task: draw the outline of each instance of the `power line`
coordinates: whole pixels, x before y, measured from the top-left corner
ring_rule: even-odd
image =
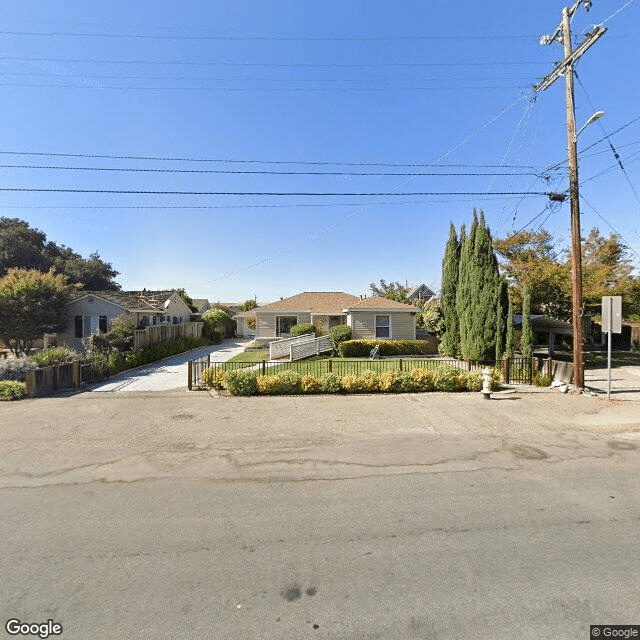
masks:
[[[10,187],[0,187],[0,192],[69,193],[116,194],[159,195],[223,196],[260,196],[289,197],[307,196],[315,197],[354,196],[450,196],[480,196],[484,195],[505,196],[509,195],[516,196],[548,196],[546,192],[245,192],[223,191],[181,191],[143,190],[105,189],[54,188]]]
[[[330,171],[283,171],[249,170],[205,169],[174,169],[152,168],[116,167],[93,167],[71,166],[0,164],[0,169],[22,169],[80,171],[114,172],[161,173],[194,174],[229,174],[252,175],[284,175],[289,176],[293,175],[316,176],[374,176],[378,177],[387,176],[395,176],[434,177],[438,176],[449,177],[491,176],[538,175],[532,172],[501,174],[494,172],[370,172]]]
[[[538,169],[532,165],[493,165],[471,164],[411,163],[365,162],[325,161],[293,160],[236,159],[229,158],[225,159],[195,157],[125,155],[105,154],[97,154],[62,152],[27,151],[19,150],[0,150],[0,155],[15,155],[101,159],[132,160],[171,162],[216,163],[269,164],[293,164],[315,166],[375,166],[398,167],[414,167],[427,168],[431,167],[462,168],[497,168]]]
[[[319,41],[413,41],[446,40],[526,39],[538,38],[534,35],[502,34],[462,35],[409,35],[387,36],[359,36],[347,35],[343,36],[327,35],[293,35],[289,34],[245,36],[239,35],[180,35],[170,34],[164,35],[139,33],[135,34],[88,32],[57,32],[2,30],[0,34],[17,36],[54,37],[87,37],[121,39],[157,39],[231,41],[306,41],[310,42]]]
[[[498,90],[523,88],[524,86],[505,85],[487,86],[444,86],[437,87],[419,86],[397,87],[317,87],[313,88],[307,87],[253,87],[249,88],[239,87],[196,87],[166,86],[149,86],[86,84],[56,84],[34,83],[0,83],[4,87],[47,88],[115,90],[140,91],[214,91],[237,92],[276,91],[375,91],[383,92],[394,91],[426,91],[489,90]]]
[[[376,68],[399,67],[454,67],[542,65],[547,63],[538,61],[526,62],[508,61],[486,62],[465,62],[461,63],[451,62],[409,62],[387,63],[277,63],[253,62],[203,61],[184,60],[180,61],[170,60],[123,60],[101,59],[65,58],[43,58],[16,56],[0,56],[0,60],[7,61],[21,61],[43,63],[55,62],[60,63],[101,64],[140,65],[170,66],[174,65],[195,66],[248,67],[297,68]]]

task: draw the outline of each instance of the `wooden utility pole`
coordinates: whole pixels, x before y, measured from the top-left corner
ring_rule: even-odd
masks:
[[[575,121],[574,86],[574,63],[607,29],[602,26],[596,26],[576,49],[572,50],[570,27],[571,17],[583,2],[587,11],[591,4],[590,0],[577,0],[571,8],[564,7],[562,21],[552,36],[543,36],[540,44],[548,44],[561,39],[564,47],[564,60],[547,76],[538,84],[534,86],[534,90],[539,91],[548,88],[561,75],[565,75],[565,81],[569,174],[569,190],[571,209],[571,232],[572,236],[571,255],[573,359],[573,374],[574,384],[579,388],[584,387],[584,373],[582,347],[583,336],[582,327],[582,275],[581,242],[577,147],[577,137]]]

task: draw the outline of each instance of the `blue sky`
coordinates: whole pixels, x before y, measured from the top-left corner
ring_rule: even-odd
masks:
[[[184,287],[191,296],[227,301],[256,297],[265,302],[305,290],[340,290],[361,295],[379,278],[439,287],[441,261],[450,223],[469,223],[474,208],[483,209],[494,236],[542,225],[553,233],[560,249],[569,239],[569,202],[550,207],[545,192],[567,190],[566,163],[555,169],[567,156],[564,79],[536,95],[531,89],[563,56],[560,44],[541,46],[538,39],[558,27],[564,3],[551,0],[532,2],[381,2],[369,0],[311,2],[254,0],[164,2],[23,2],[4,6],[0,52],[1,114],[0,165],[1,188],[311,194],[307,195],[220,195],[6,191],[0,193],[0,215],[21,218],[84,255],[97,251],[120,272],[118,280],[125,289]],[[597,109],[607,114],[579,137],[583,233],[596,225],[607,236],[614,228],[631,248],[635,266],[640,265],[640,104],[638,93],[640,6],[638,2],[595,0],[589,14],[580,7],[571,26],[576,44],[594,24],[605,23],[609,31],[580,59],[575,92],[578,127]],[[608,140],[619,153],[627,174],[618,167]]]

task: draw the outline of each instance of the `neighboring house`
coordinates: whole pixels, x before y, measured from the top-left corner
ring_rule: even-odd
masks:
[[[193,304],[197,309],[197,313],[201,315],[211,308],[210,302],[206,299],[195,299],[195,298],[191,300]]]
[[[67,324],[65,331],[45,335],[45,344],[64,344],[77,350],[82,351],[82,339],[100,332],[107,332],[111,321],[123,313],[134,319],[138,328],[160,324],[178,324],[189,322],[191,311],[176,291],[150,291],[144,290],[127,292],[103,291],[86,291],[78,292],[67,305]]]
[[[233,318],[236,322],[236,335],[239,337],[246,337],[244,338],[254,337],[256,333],[256,315],[255,310],[249,311],[241,312],[233,316]],[[254,320],[251,323],[254,327],[249,326],[251,320]]]
[[[417,301],[425,302],[436,296],[435,294],[426,284],[422,284],[410,290],[407,294],[407,299],[409,303],[413,303]]]
[[[542,315],[529,315],[530,323],[533,335],[534,344],[539,345],[548,344],[549,355],[553,355],[557,336],[567,336],[570,343],[572,336],[572,324]],[[513,318],[516,342],[520,338],[522,331],[522,315],[515,314]]]
[[[347,316],[347,325],[352,327],[352,339],[416,339],[416,307],[404,303],[391,300],[384,297],[377,296],[369,298],[360,299],[346,307],[343,311]]]
[[[302,323],[311,323],[321,328],[326,335],[333,326],[346,325],[352,327],[352,338],[415,339],[415,320],[416,308],[408,304],[400,303],[381,297],[363,298],[342,292],[305,292],[255,309],[256,323],[255,342],[266,342],[283,337],[289,337],[292,326]]]

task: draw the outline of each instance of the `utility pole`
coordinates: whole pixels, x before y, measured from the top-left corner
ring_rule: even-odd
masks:
[[[570,22],[573,15],[582,3],[588,11],[592,3],[591,0],[576,0],[572,7],[563,9],[562,21],[551,36],[542,36],[540,43],[545,44],[561,41],[564,47],[564,60],[538,84],[533,87],[535,91],[545,90],[555,82],[561,75],[565,76],[569,173],[569,191],[571,207],[571,232],[572,238],[571,261],[572,291],[573,357],[573,374],[574,384],[579,388],[584,387],[584,373],[582,349],[582,278],[581,243],[577,145],[575,118],[574,91],[574,64],[586,50],[600,38],[607,30],[603,25],[595,26],[587,35],[584,41],[573,50],[571,41]]]

